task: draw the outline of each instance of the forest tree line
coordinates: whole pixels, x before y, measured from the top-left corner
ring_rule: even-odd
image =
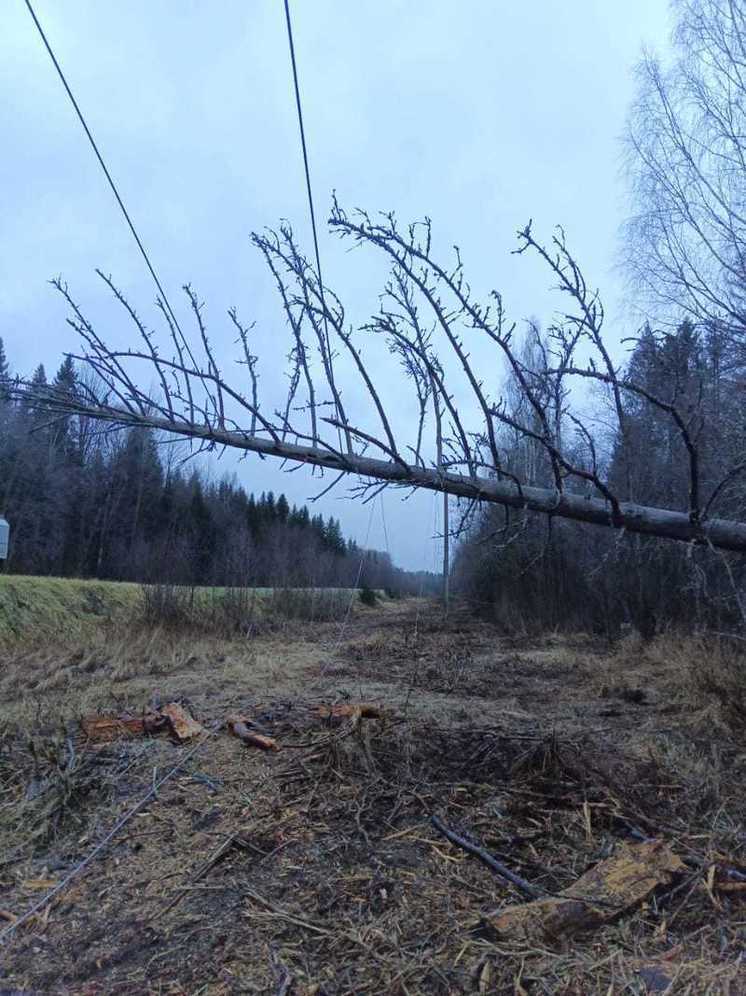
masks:
[[[588,379],[587,416],[583,427],[568,419],[563,398],[545,398],[547,419],[566,440],[589,426],[595,441],[595,456],[612,492],[623,500],[686,512],[686,496],[696,485],[705,515],[746,521],[746,217],[746,83],[742,59],[746,9],[743,3],[721,4],[711,0],[679,0],[673,6],[672,48],[664,61],[647,52],[637,68],[637,92],[629,114],[624,144],[629,195],[628,218],[621,232],[620,247],[630,300],[645,319],[618,377],[638,386],[618,399],[597,380]],[[606,531],[490,509],[471,518],[454,567],[461,586],[481,607],[510,626],[559,627],[614,632],[621,622],[632,621],[645,636],[666,625],[734,631],[746,629],[746,569],[743,556]],[[547,457],[529,440],[502,434],[507,469],[520,469],[524,480],[552,486]],[[551,327],[544,333],[532,328],[524,347],[540,364],[556,362],[557,340]],[[520,393],[509,379],[505,389],[507,404],[520,404]]]
[[[545,330],[530,322],[519,356],[519,337],[496,291],[487,306],[474,300],[457,247],[453,269],[433,261],[430,219],[402,228],[393,213],[348,212],[334,199],[329,224],[341,238],[383,250],[393,266],[375,318],[357,331],[380,334],[403,368],[419,409],[412,446],[397,438],[370,373],[348,333],[341,297],[324,291],[288,227],[253,237],[279,287],[293,341],[286,404],[273,427],[258,409],[255,363],[245,330],[234,315],[253,387],[250,399],[223,380],[203,328],[202,305],[190,287],[185,288],[201,336],[212,392],[194,358],[164,364],[118,287],[102,277],[133,320],[143,345],[121,355],[95,333],[63,283],[55,283],[70,308],[90,368],[104,387],[81,404],[63,405],[72,366],[57,373],[55,402],[41,408],[113,418],[120,409],[110,401],[122,391],[128,422],[138,421],[142,429],[101,436],[82,418],[44,422],[32,399],[43,400],[44,385],[38,382],[10,409],[8,463],[25,481],[13,484],[5,504],[41,501],[50,510],[63,494],[68,524],[54,537],[43,514],[22,518],[23,548],[34,570],[51,570],[40,551],[49,550],[67,570],[66,543],[78,552],[77,572],[149,572],[159,565],[216,584],[251,565],[254,583],[293,571],[318,583],[350,560],[328,522],[301,524],[296,510],[274,525],[313,536],[306,569],[272,530],[244,524],[268,498],[238,516],[251,555],[233,567],[234,548],[218,525],[235,487],[181,476],[157,459],[158,442],[145,425],[220,444],[266,453],[268,432],[274,455],[337,469],[341,458],[319,432],[322,422],[347,436],[343,471],[470,496],[453,564],[454,588],[509,627],[592,629],[612,634],[628,620],[647,636],[666,623],[746,630],[745,557],[722,552],[743,549],[743,540],[718,540],[714,528],[741,534],[746,518],[746,79],[743,69],[746,5],[712,0],[675,0],[672,51],[665,63],[647,53],[641,61],[625,138],[630,206],[620,242],[631,307],[639,315],[633,340],[621,325],[609,336],[603,305],[568,248],[562,228],[546,246],[527,227],[518,233],[519,251],[539,255],[571,310],[559,309]],[[348,420],[332,371],[327,324],[348,352],[381,426],[381,439]],[[507,381],[488,383],[469,359],[474,332],[497,347],[506,359]],[[94,536],[80,544],[80,518],[87,499],[70,464],[84,449],[92,480]],[[480,428],[465,427],[439,349],[459,364]],[[322,358],[320,380],[335,405],[336,419],[321,419],[303,331],[308,327]],[[149,362],[162,389],[147,391],[120,364]],[[226,397],[250,418],[251,430],[235,433],[224,430]],[[15,423],[36,425],[28,455],[12,452],[21,437]],[[56,460],[71,478],[61,492],[45,483]],[[353,437],[387,455],[385,466],[353,448]],[[469,482],[453,481],[442,469],[468,472]],[[123,477],[131,497],[124,512],[119,483]],[[430,330],[418,309],[423,300],[434,324]],[[180,497],[179,515],[170,511],[175,484]],[[182,349],[171,323],[167,322],[176,356]],[[607,530],[583,528],[571,520],[601,523]],[[93,551],[111,544],[110,563]],[[308,403],[294,403],[302,382]],[[288,446],[287,434],[311,446]]]
[[[353,539],[345,539],[338,519],[311,513],[307,506],[291,506],[283,494],[251,494],[233,477],[212,481],[197,467],[183,460],[183,451],[164,444],[153,431],[145,428],[111,429],[82,416],[51,417],[26,400],[11,400],[11,369],[0,338],[0,512],[11,522],[11,547],[6,569],[12,573],[195,585],[322,587],[367,587],[409,593],[434,582],[395,568],[388,553],[361,549]],[[72,359],[65,358],[50,384],[56,392],[75,393],[78,374]],[[39,365],[31,379],[36,389],[47,385],[46,369]]]
[[[732,627],[743,623],[743,585],[746,574],[742,556],[638,536],[610,532],[570,522],[490,508],[473,515],[457,551],[454,569],[457,584],[476,606],[510,628],[559,628],[614,633],[623,622],[631,622],[647,636],[663,625]],[[708,495],[746,452],[746,377],[728,348],[729,338],[719,327],[699,329],[686,320],[675,331],[655,333],[649,326],[643,330],[626,365],[628,375],[652,397],[676,397],[679,407],[691,413],[698,446],[700,485]],[[624,500],[670,509],[686,490],[688,463],[686,445],[671,418],[655,404],[633,394],[624,401],[624,432],[598,433],[605,449],[606,476],[615,494]],[[545,451],[535,441],[503,434],[504,468],[536,486],[551,486],[551,470]],[[738,520],[746,519],[746,486],[736,478],[716,495],[718,515]],[[611,399],[597,391],[588,398],[589,417],[602,428]],[[547,348],[539,330],[534,328],[524,347],[527,351]],[[520,394],[508,380],[505,395],[520,404]]]

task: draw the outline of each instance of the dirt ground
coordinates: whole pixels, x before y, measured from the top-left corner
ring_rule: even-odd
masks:
[[[746,993],[746,842],[743,829],[746,746],[721,702],[693,699],[679,668],[664,654],[629,643],[613,649],[589,637],[510,638],[458,607],[446,620],[438,607],[413,599],[356,609],[346,623],[294,624],[255,632],[240,642],[168,634],[104,632],[87,646],[10,652],[0,668],[0,992],[92,994],[438,994]],[[554,895],[626,843],[655,837],[685,862],[687,871],[638,906],[594,930],[505,941],[491,928],[496,912],[527,899],[472,855],[446,840],[429,821],[434,814],[535,887]],[[163,737],[119,739],[100,746],[85,742],[76,723],[81,713],[141,711],[173,700],[185,704],[208,732],[181,746]],[[267,752],[246,746],[224,729],[230,712],[250,717],[281,749]],[[321,704],[361,702],[381,706],[383,719],[328,721],[317,714]],[[31,919],[15,924],[106,840],[108,844]]]

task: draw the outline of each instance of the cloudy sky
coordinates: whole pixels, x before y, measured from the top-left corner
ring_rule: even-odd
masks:
[[[618,228],[626,210],[619,141],[634,88],[634,65],[644,45],[664,51],[669,31],[667,0],[563,0],[427,0],[292,0],[294,28],[318,216],[326,218],[332,188],[346,205],[395,210],[403,220],[429,215],[443,246],[459,243],[475,290],[501,289],[512,318],[552,317],[547,275],[527,258],[511,256],[515,230],[530,218],[545,236],[560,222],[591,283],[601,286],[607,306],[611,341],[629,333],[620,279],[614,268]],[[248,234],[287,217],[310,250],[307,212],[282,0],[127,0],[36,0],[35,8],[174,305],[185,281],[191,281],[208,304],[209,330],[227,364],[233,339],[223,315],[235,303],[246,320],[256,320],[264,384],[281,383],[278,368],[286,350],[283,316]],[[62,303],[46,281],[60,273],[102,332],[119,321],[93,269],[111,272],[142,314],[152,319],[153,287],[22,0],[4,0],[0,36],[0,124],[4,153],[0,160],[0,332],[14,370],[25,374],[41,361],[53,372],[64,351],[77,349]],[[374,508],[355,505],[340,490],[319,502],[317,510],[340,517],[345,533],[385,550],[384,519],[392,555],[404,567],[434,567],[435,497],[423,493],[405,501],[392,490]],[[322,226],[321,249],[326,281],[340,291],[353,315],[362,319],[377,308],[375,261],[361,253],[345,254]],[[271,462],[227,457],[214,470],[236,471],[248,490],[284,490],[292,501],[304,501],[320,489],[306,469],[287,475]]]

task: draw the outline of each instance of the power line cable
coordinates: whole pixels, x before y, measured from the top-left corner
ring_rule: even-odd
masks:
[[[24,1],[46,49],[63,85],[116,200],[156,286],[160,296],[196,370],[197,365],[153,265],[100,151],[77,101],[71,89],[30,1]]]
[[[297,112],[300,134],[309,208],[321,300],[324,305],[323,283],[314,205],[306,140],[298,75],[293,38],[289,0],[284,0],[288,38],[293,76]]]
[[[25,4],[84,131],[154,282],[165,307],[196,370],[197,364],[155,269],[89,127],[34,9],[30,0],[24,0]],[[284,0],[287,29],[300,134],[317,274],[319,282],[319,293],[323,309],[325,346],[330,370],[332,362],[322,273],[314,204],[298,74],[292,30],[289,0]]]
[[[332,361],[325,300],[313,195],[310,174],[309,159],[305,133],[300,88],[293,37],[289,0],[284,0],[288,40],[291,60],[294,88],[300,135],[308,201],[317,273],[319,284],[319,293],[323,310],[324,335],[330,373]],[[335,407],[337,422],[339,415],[335,390]],[[338,426],[337,430],[341,449],[341,433]]]
[[[384,536],[387,554],[389,555],[389,559],[391,560],[391,554],[385,515],[384,498],[385,491],[382,490],[379,494],[379,499],[382,522]]]

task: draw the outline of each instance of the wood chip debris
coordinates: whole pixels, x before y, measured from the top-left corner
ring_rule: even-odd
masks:
[[[625,843],[611,857],[600,862],[558,895],[524,904],[511,906],[499,913],[482,919],[482,924],[502,939],[550,939],[594,929],[639,905],[658,887],[670,884],[676,875],[688,871],[684,863],[662,840],[650,840],[639,843]]]
[[[162,733],[168,733],[179,743],[187,742],[204,732],[204,728],[183,705],[177,702],[171,702],[157,710],[150,710],[140,715],[134,715],[126,713],[115,716],[93,715],[81,718],[80,725],[89,742],[97,744],[109,743],[121,739],[156,735]],[[381,708],[371,703],[339,703],[319,706],[315,710],[318,717],[331,723],[347,720],[356,725],[363,719],[382,719],[384,714]],[[259,727],[255,721],[244,715],[232,714],[226,717],[226,725],[229,731],[248,745],[267,751],[280,751],[280,744]]]
[[[173,702],[163,707],[161,711],[170,723],[173,734],[179,742],[184,742],[192,739],[204,731],[204,727],[196,720],[179,703]]]

